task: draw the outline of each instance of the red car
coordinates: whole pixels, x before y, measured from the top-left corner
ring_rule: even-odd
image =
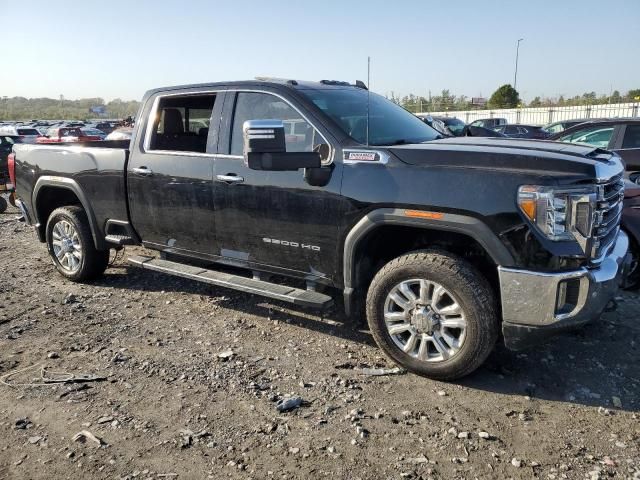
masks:
[[[36,143],[42,144],[70,142],[80,142],[99,141],[103,139],[96,135],[88,135],[82,131],[79,127],[55,127],[48,130],[46,136],[37,138]]]

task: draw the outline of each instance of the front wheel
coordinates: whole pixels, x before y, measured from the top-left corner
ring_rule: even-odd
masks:
[[[494,296],[486,279],[471,265],[462,258],[440,251],[417,251],[399,257],[386,264],[375,276],[370,286],[367,297],[367,318],[370,329],[377,343],[392,360],[412,372],[435,379],[450,380],[465,376],[480,366],[491,352],[497,339],[499,328]]]
[[[631,259],[628,270],[622,284],[622,288],[626,290],[636,290],[640,288],[640,245],[632,239],[629,248],[629,252]]]
[[[109,258],[109,250],[97,250],[94,244],[87,215],[81,207],[73,206],[68,206],[55,209],[49,217],[46,228],[46,240],[49,253],[58,272],[65,277],[73,281],[83,281],[93,279],[101,275],[108,266]]]

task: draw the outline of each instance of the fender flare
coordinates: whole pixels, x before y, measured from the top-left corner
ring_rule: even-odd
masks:
[[[345,309],[348,315],[352,310],[353,295],[355,287],[355,257],[360,242],[368,233],[382,226],[389,225],[409,226],[418,228],[454,232],[466,235],[477,241],[485,250],[497,265],[512,265],[514,261],[513,257],[506,247],[486,224],[477,218],[458,214],[444,213],[442,218],[437,219],[413,217],[406,216],[405,209],[389,208],[380,208],[370,212],[359,220],[346,236],[344,245],[343,260],[344,289]]]
[[[34,212],[35,225],[44,242],[42,233],[48,219],[41,219],[38,212],[38,193],[45,187],[51,187],[60,188],[72,191],[79,200],[88,218],[94,243],[97,249],[104,249],[109,247],[97,234],[99,230],[96,218],[90,203],[85,193],[77,182],[71,178],[52,176],[41,176],[37,180],[32,193],[32,203]]]

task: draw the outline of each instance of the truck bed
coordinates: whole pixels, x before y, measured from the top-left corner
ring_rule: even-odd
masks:
[[[104,238],[104,226],[107,218],[127,219],[125,171],[129,153],[129,140],[96,142],[49,144],[14,144],[16,176],[16,191],[18,196],[36,216],[32,220],[37,226],[46,222],[46,217],[38,214],[47,198],[42,189],[64,188],[73,192],[94,219],[97,238]],[[32,204],[37,196],[39,205]]]

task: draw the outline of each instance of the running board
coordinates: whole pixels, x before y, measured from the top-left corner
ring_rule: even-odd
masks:
[[[186,278],[205,283],[228,288],[287,302],[302,306],[323,309],[333,304],[333,300],[330,296],[313,291],[305,290],[231,274],[213,270],[209,270],[189,265],[146,256],[132,256],[127,259],[129,263],[146,269]]]

